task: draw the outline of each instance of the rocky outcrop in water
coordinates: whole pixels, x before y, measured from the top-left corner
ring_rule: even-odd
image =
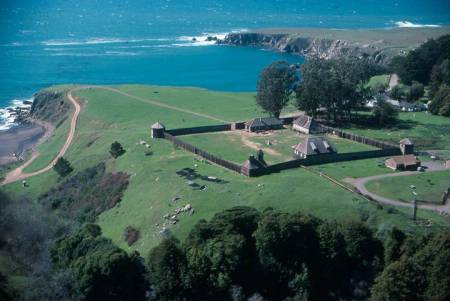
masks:
[[[386,65],[393,56],[383,53],[383,48],[379,46],[379,41],[364,44],[338,39],[315,38],[289,34],[277,34],[255,33],[245,32],[247,33],[233,33],[229,34],[222,40],[218,41],[219,44],[242,46],[254,46],[272,49],[278,51],[301,55],[307,57],[318,57],[327,59],[340,57],[344,56],[365,57],[370,59],[377,64]]]

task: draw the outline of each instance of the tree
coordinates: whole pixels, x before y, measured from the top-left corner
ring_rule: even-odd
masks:
[[[428,84],[431,72],[434,66],[439,64],[446,59],[450,59],[450,35],[445,35],[435,39],[431,39],[426,42],[417,48],[411,51],[405,57],[397,57],[392,60],[391,66],[394,72],[398,74],[403,83],[410,85],[414,80],[424,84]]]
[[[404,97],[404,93],[403,88],[399,85],[397,85],[393,87],[389,94],[391,98],[396,99],[394,100],[399,100],[403,98]]]
[[[60,157],[57,161],[53,168],[61,177],[64,177],[71,173],[73,170],[73,169],[69,161],[62,157]]]
[[[392,124],[397,120],[398,115],[398,111],[390,104],[384,101],[380,100],[379,100],[376,106],[374,107],[373,112],[373,117],[377,125],[384,126]]]
[[[296,77],[294,70],[287,62],[281,61],[273,63],[262,71],[260,78],[257,84],[257,94],[256,99],[257,103],[264,111],[269,113],[278,118],[282,110],[288,103],[290,94],[291,94]]]
[[[429,105],[429,111],[433,114],[437,115],[441,115],[450,117],[450,86],[444,85],[442,85],[438,91]]]
[[[297,107],[311,115],[316,116],[320,108],[325,108],[328,120],[332,117],[335,122],[340,118],[351,118],[351,113],[356,110],[362,107],[365,102],[371,95],[370,90],[366,84],[371,75],[373,75],[376,69],[367,60],[354,58],[346,58],[325,60],[316,58],[307,61],[301,68],[302,77],[296,91]]]
[[[111,154],[113,158],[117,158],[125,153],[125,151],[122,146],[119,142],[115,141],[115,142],[111,144],[110,153]]]
[[[433,69],[431,74],[429,95],[432,99],[442,85],[450,85],[450,59],[446,59],[439,65],[434,65]]]
[[[424,94],[424,85],[416,81],[413,81],[411,86],[409,87],[407,95],[407,99],[410,101],[416,101],[421,98]]]
[[[399,260],[403,252],[403,245],[406,239],[406,235],[400,230],[395,227],[390,231],[385,244],[385,261],[386,263],[390,263]]]
[[[108,239],[102,238],[100,226],[92,224],[88,224],[74,233],[60,238],[51,249],[51,257],[56,269],[64,271],[69,271],[74,280],[74,291],[71,299],[82,300],[144,300],[148,287],[148,283],[146,277],[146,270],[142,260],[136,252],[129,255],[124,251],[116,246]]]
[[[176,239],[171,237],[163,240],[161,243],[150,252],[149,257],[148,264],[152,282],[155,288],[155,299],[160,300],[185,300],[189,294],[189,278],[186,255],[179,245],[179,243]]]

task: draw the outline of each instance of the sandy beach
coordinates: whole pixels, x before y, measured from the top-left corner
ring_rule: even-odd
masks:
[[[34,123],[21,124],[5,131],[0,131],[0,165],[6,165],[18,161],[25,151],[33,148],[41,141],[47,138],[51,134],[52,130],[50,126],[41,122],[32,122]]]

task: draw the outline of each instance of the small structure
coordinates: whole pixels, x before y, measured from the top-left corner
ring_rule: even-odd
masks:
[[[165,126],[159,122],[158,122],[154,124],[153,124],[151,128],[151,136],[153,139],[160,138],[164,138]]]
[[[306,115],[302,115],[293,121],[293,127],[292,125],[293,130],[295,130],[305,134],[310,134],[317,133],[320,131],[320,127],[318,123],[311,117]]]
[[[283,127],[283,123],[281,120],[274,117],[266,117],[262,118],[256,118],[245,123],[245,130],[249,132],[257,132],[271,130],[282,129]]]
[[[311,156],[328,155],[337,153],[336,148],[325,139],[320,137],[309,137],[294,147],[294,158],[299,158],[304,159]]]
[[[418,167],[422,165],[420,161],[416,156],[409,154],[410,155],[395,156],[385,161],[385,166],[394,170],[417,170]]]
[[[406,138],[405,138],[400,141],[400,149],[403,155],[407,155],[415,153],[414,152],[414,145],[410,139]]]
[[[264,163],[259,161],[258,159],[253,156],[255,155],[250,155],[248,160],[245,161],[241,168],[241,173],[248,176],[255,176],[262,175],[264,172],[266,167]]]

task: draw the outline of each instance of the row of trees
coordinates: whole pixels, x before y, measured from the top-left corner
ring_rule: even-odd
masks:
[[[356,222],[341,223],[327,222],[300,213],[288,214],[269,209],[262,212],[246,207],[237,207],[218,214],[209,222],[200,221],[182,244],[173,238],[166,239],[151,251],[148,262],[155,298],[159,300],[367,300],[444,300],[450,297],[449,285],[450,251],[450,232],[427,238],[411,238],[395,228],[391,231],[384,245],[366,225]]]
[[[429,110],[431,113],[446,116],[450,116],[450,91],[449,87],[450,83],[450,35],[445,35],[437,39],[432,39],[426,42],[416,49],[410,52],[405,56],[400,56],[393,59],[392,64],[392,68],[400,77],[403,83],[411,86],[411,92],[408,94],[403,93],[402,97],[409,98],[421,94],[420,85],[428,85],[429,88],[428,95],[431,100]],[[402,89],[400,87],[391,92],[397,95],[401,93]]]
[[[302,76],[300,81],[295,69],[286,62],[276,62],[264,69],[258,82],[256,100],[263,110],[277,117],[288,103],[292,95],[295,94],[295,104],[298,109],[306,111],[309,115],[316,116],[321,112],[325,112],[325,117],[334,121],[352,118],[352,113],[362,108],[368,99],[372,97],[375,92],[368,88],[366,84],[370,77],[378,72],[380,68],[363,59],[353,58],[325,59],[312,58],[300,67]]]

